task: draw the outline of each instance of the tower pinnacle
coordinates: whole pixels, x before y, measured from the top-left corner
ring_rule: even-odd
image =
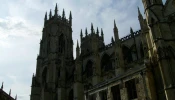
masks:
[[[69,22],[72,27],[72,15],[70,10],[69,21]]]
[[[101,35],[104,42],[104,36],[102,28],[101,29]]]
[[[130,27],[130,32],[132,37],[134,37],[134,33],[132,27]]]
[[[49,19],[53,18],[52,17],[52,13],[50,8]]]
[[[46,11],[44,20],[47,21],[47,13]]]
[[[139,7],[138,8],[138,14],[141,15],[141,13]]]
[[[120,40],[119,39],[118,28],[117,28],[115,20],[114,21],[114,28],[113,28],[115,40],[116,41]]]
[[[116,25],[115,19],[114,21],[114,28],[117,28]]]
[[[82,30],[81,28],[80,37],[81,42],[82,41],[83,35]]]
[[[93,27],[93,23],[91,23],[91,34],[93,34],[94,28]]]
[[[15,100],[17,100],[17,94],[15,97]]]
[[[87,28],[86,26],[85,35],[87,36],[88,33]]]
[[[77,48],[79,48],[79,44],[77,39]]]
[[[143,17],[140,11],[139,6],[138,9],[138,16],[139,20],[143,20]]]
[[[63,8],[62,17],[63,18],[65,18],[65,12]]]
[[[11,95],[11,90],[10,88],[9,95]]]
[[[97,26],[97,34],[99,37],[99,31]]]
[[[56,2],[55,11],[55,16],[58,16],[58,11],[57,4]]]
[[[1,89],[3,89],[3,81],[2,84]]]
[[[76,52],[76,58],[78,58],[80,54],[80,50],[78,41],[77,39],[77,43]]]

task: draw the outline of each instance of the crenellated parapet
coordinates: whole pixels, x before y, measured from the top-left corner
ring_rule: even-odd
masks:
[[[70,10],[70,13],[69,18],[66,18],[64,9],[63,8],[62,16],[58,14],[58,10],[57,5],[56,3],[55,11],[54,15],[52,15],[52,11],[50,9],[49,18],[47,18],[48,14],[47,16],[47,12],[46,12],[44,20],[44,25],[45,27],[51,24],[52,23],[60,23],[70,26],[72,26],[72,15]]]
[[[87,27],[85,31],[85,37],[82,32],[81,30],[81,35],[82,33],[81,38],[82,41],[80,42],[84,43],[82,42],[92,39],[92,37],[94,37],[98,39],[99,40],[104,41],[103,30],[101,28],[101,35],[100,37],[99,33],[98,26],[96,32],[95,32],[94,28],[93,31],[90,31],[92,32],[88,34]]]

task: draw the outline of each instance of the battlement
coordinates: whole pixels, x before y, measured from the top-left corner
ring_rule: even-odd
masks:
[[[99,34],[98,26],[96,32],[95,31],[93,27],[93,24],[91,24],[91,31],[89,35],[86,27],[85,31],[85,35],[83,38],[83,33],[81,29],[80,35],[81,43],[82,43],[87,40],[89,40],[93,38],[96,38],[101,41],[104,41],[104,36],[102,28],[101,31],[101,37]]]
[[[63,8],[62,16],[58,14],[58,12],[57,3],[55,7],[55,11],[54,15],[52,15],[52,11],[50,9],[49,18],[47,18],[48,14],[47,16],[47,12],[46,12],[44,20],[44,26],[46,26],[52,23],[57,23],[58,22],[64,24],[66,24],[72,26],[72,15],[70,10],[70,12],[69,19],[66,18],[64,9]]]
[[[53,16],[49,19],[45,21],[45,26],[47,26],[52,23],[60,23],[64,24],[69,25],[71,24],[69,20],[65,18],[63,18],[63,17],[59,15],[60,16],[54,17],[56,16]]]

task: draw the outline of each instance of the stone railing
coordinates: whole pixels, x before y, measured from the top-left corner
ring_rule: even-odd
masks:
[[[120,39],[122,42],[127,40],[133,38],[131,34],[128,35]],[[137,30],[139,31],[134,32],[133,36],[134,34],[134,37],[139,35],[141,32],[141,30]]]

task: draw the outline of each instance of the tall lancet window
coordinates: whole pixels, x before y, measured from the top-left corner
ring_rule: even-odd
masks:
[[[62,33],[59,37],[59,52],[62,53],[64,52],[65,48],[65,44],[64,35]]]

